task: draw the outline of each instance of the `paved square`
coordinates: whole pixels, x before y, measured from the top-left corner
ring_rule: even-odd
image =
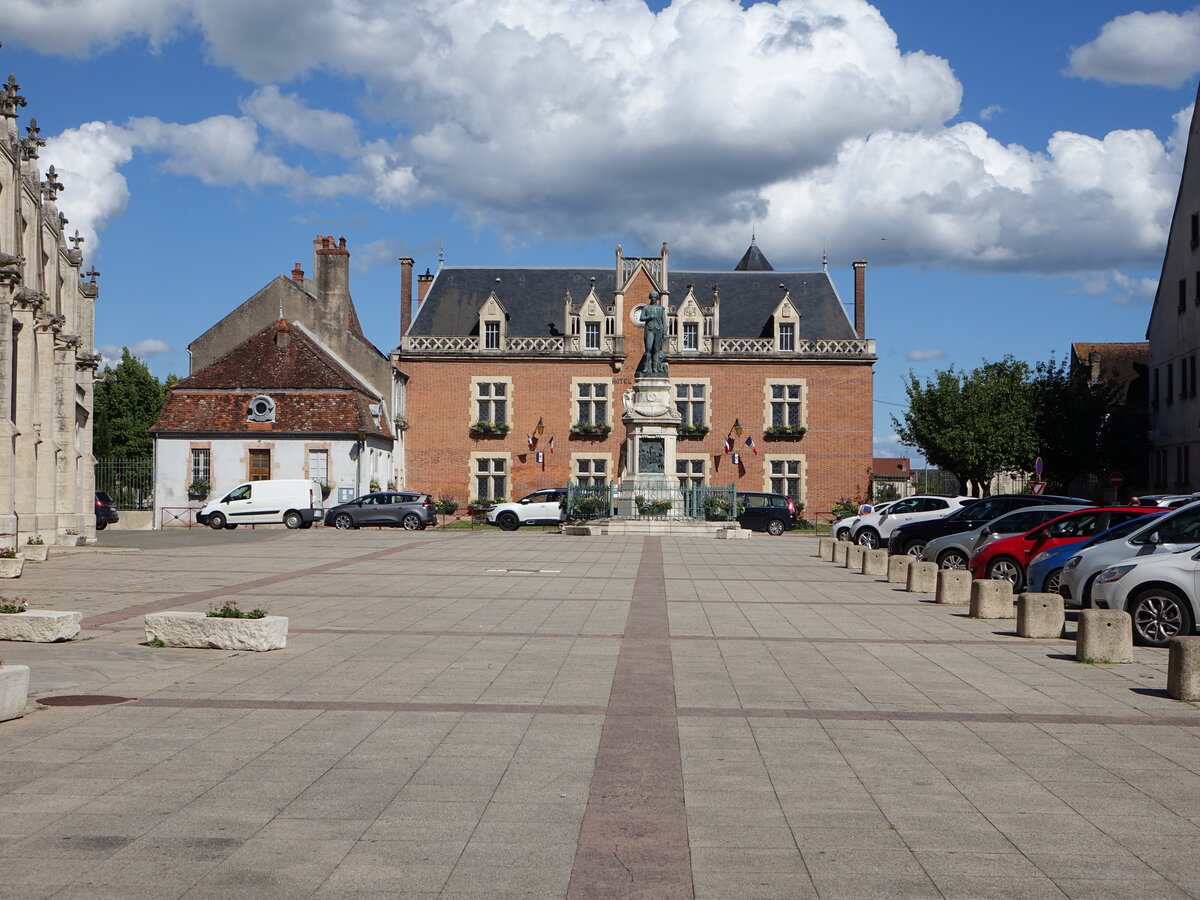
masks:
[[[25,717],[0,726],[0,897],[541,897],[751,898],[1200,897],[1200,710],[1166,698],[1166,651],[1138,649],[1132,665],[1076,664],[1071,641],[1018,639],[1013,621],[985,621],[816,558],[815,538],[568,537],[547,532],[313,531],[149,536],[144,551],[88,550],[55,557],[0,588],[36,607],[84,612],[83,640],[55,645],[4,643],[0,659],[31,665],[34,700]],[[143,614],[164,609],[205,610],[228,599],[290,617],[288,648],[267,653],[158,649],[144,645]],[[107,695],[128,700],[89,706],[37,704],[67,695]]]

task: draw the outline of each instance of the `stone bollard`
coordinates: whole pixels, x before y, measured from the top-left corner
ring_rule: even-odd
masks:
[[[825,559],[831,559],[834,540],[832,537],[820,537],[818,543],[818,548],[816,556]]]
[[[847,550],[846,568],[853,570],[851,571],[861,572],[864,555],[867,549],[864,545],[853,544]]]
[[[1062,636],[1065,623],[1064,599],[1056,593],[1026,592],[1019,595],[1017,603],[1017,634],[1022,637],[1031,638],[1058,638]]]
[[[1132,642],[1132,619],[1125,611],[1118,610],[1084,609],[1079,612],[1076,642],[1076,657],[1078,661],[1106,663],[1130,663],[1134,661]]]
[[[1184,701],[1193,701],[1200,700],[1200,637],[1189,636],[1173,638],[1169,643],[1169,655],[1167,691],[1171,698]]]
[[[971,583],[970,616],[974,618],[993,619],[1010,619],[1014,617],[1012,584],[1006,580],[988,579],[976,579]]]
[[[897,583],[906,584],[910,567],[915,560],[914,557],[907,555],[891,555],[888,560],[887,569],[887,581],[890,583]]]
[[[935,591],[938,568],[937,563],[931,562],[913,561],[908,568],[906,590],[910,592],[930,593]]]
[[[836,565],[845,566],[848,549],[852,546],[851,542],[845,541],[838,541],[834,543],[832,561]]]
[[[969,570],[949,570],[943,569],[938,571],[937,580],[936,602],[940,604],[953,605],[966,605],[970,603],[972,576]]]
[[[887,549],[873,549],[867,551],[864,555],[862,563],[861,573],[864,575],[886,575],[889,567],[889,555]]]

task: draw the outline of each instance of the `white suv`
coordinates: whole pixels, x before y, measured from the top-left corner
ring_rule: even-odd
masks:
[[[1149,646],[1165,647],[1173,637],[1193,635],[1197,618],[1196,601],[1197,589],[1200,584],[1200,551],[1181,551],[1127,559],[1102,571],[1092,586],[1092,601],[1097,608],[1127,611],[1131,615],[1135,642]]]
[[[526,524],[558,524],[566,517],[562,505],[567,495],[566,488],[536,490],[519,501],[499,504],[492,507],[486,512],[486,522],[507,531],[513,531]]]
[[[851,541],[872,548],[886,547],[892,530],[898,526],[912,522],[940,518],[953,512],[972,497],[947,497],[927,495],[918,495],[894,502],[885,511],[859,517],[851,527]]]

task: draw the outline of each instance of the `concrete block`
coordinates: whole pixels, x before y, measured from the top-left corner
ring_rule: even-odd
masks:
[[[908,592],[930,593],[935,592],[938,568],[937,564],[933,562],[913,561],[908,568],[906,586]]]
[[[1191,636],[1174,638],[1169,643],[1167,692],[1169,696],[1177,700],[1190,701],[1200,700],[1200,637]]]
[[[836,565],[841,566],[845,566],[848,550],[853,544],[848,541],[838,541],[834,543],[832,561]]]
[[[724,528],[715,532],[716,539],[733,540],[749,539],[751,534],[749,530],[738,528]]]
[[[863,558],[867,549],[864,545],[853,544],[847,550],[847,556],[845,566],[855,572],[861,572]]]
[[[1056,593],[1026,592],[1019,595],[1017,603],[1017,632],[1019,636],[1029,638],[1058,638],[1062,636],[1065,623],[1064,599]]]
[[[268,616],[258,619],[211,617],[199,612],[172,611],[145,615],[146,641],[161,640],[169,647],[180,647],[264,651],[284,648],[287,642],[288,617]]]
[[[818,547],[816,557],[824,559],[832,559],[832,549],[835,538],[829,537],[822,537],[818,539]]]
[[[26,561],[33,562],[44,562],[48,559],[50,548],[49,544],[33,545],[27,544],[21,548],[20,554]]]
[[[19,555],[14,558],[0,558],[0,578],[15,578],[20,577],[25,561],[23,557]]]
[[[1015,615],[1013,604],[1014,600],[1012,584],[1006,580],[988,579],[976,579],[971,583],[970,616],[975,618],[992,619],[1012,619]]]
[[[887,567],[887,581],[891,583],[907,584],[909,570],[915,558],[908,555],[891,555],[888,560]]]
[[[968,570],[956,570],[940,569],[937,574],[937,588],[935,596],[937,603],[949,605],[966,605],[970,604],[972,576]]]
[[[1079,661],[1110,663],[1130,663],[1134,661],[1132,638],[1132,619],[1125,611],[1118,610],[1084,609],[1079,612],[1076,645],[1076,657]]]
[[[0,665],[0,721],[4,721],[22,716],[26,705],[29,685],[30,671],[27,665]]]
[[[28,609],[24,613],[0,614],[0,640],[39,642],[54,642],[72,640],[78,635],[81,629],[82,613],[77,611],[59,611]]]
[[[886,575],[888,571],[888,565],[889,555],[887,549],[873,549],[867,551],[864,555],[862,563],[861,572],[864,575]]]

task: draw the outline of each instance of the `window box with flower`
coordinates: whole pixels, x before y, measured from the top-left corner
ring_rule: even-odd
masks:
[[[189,500],[203,500],[207,498],[211,489],[211,485],[209,481],[205,479],[195,479],[187,486],[187,495]]]
[[[497,422],[490,422],[481,420],[473,423],[469,429],[471,436],[479,438],[504,437],[509,433],[510,427],[507,423]]]
[[[396,415],[394,418],[394,424],[397,432],[401,432],[407,430],[409,427],[409,423],[405,416],[401,415]]]
[[[802,425],[773,425],[768,427],[764,431],[764,439],[769,440],[799,440],[804,437],[807,431],[807,427]]]
[[[685,440],[697,440],[707,436],[710,432],[710,427],[704,424],[686,425],[680,425],[678,432],[678,438]]]
[[[584,422],[576,422],[571,426],[570,433],[571,438],[592,439],[604,440],[611,432],[611,426],[603,423],[595,424]]]

